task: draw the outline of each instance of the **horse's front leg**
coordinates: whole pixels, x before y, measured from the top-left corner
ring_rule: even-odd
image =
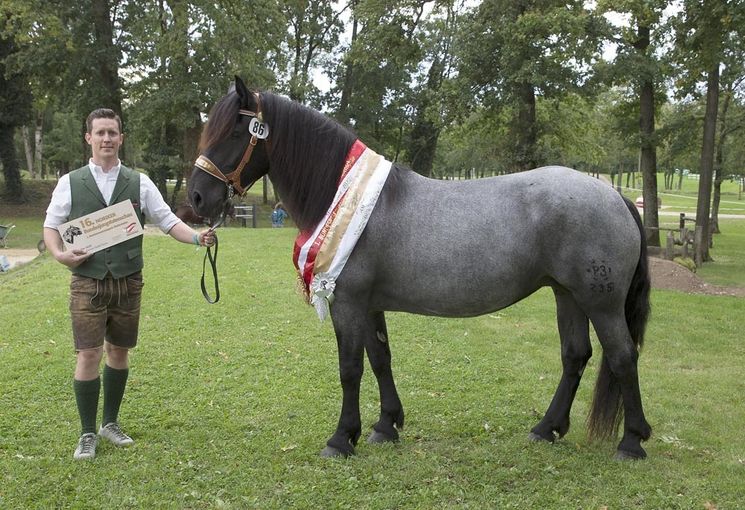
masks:
[[[341,413],[336,431],[327,442],[327,446],[321,451],[321,456],[328,457],[348,456],[354,454],[354,448],[361,434],[361,424],[359,403],[360,383],[363,371],[364,336],[368,331],[369,318],[365,312],[337,300],[332,307],[332,318],[337,339],[340,378],[343,396]]]
[[[373,431],[367,440],[371,443],[377,443],[397,441],[399,436],[397,429],[402,429],[404,424],[404,415],[403,408],[396,389],[391,368],[391,354],[384,314],[383,312],[373,312],[371,316],[375,335],[365,335],[365,347],[370,364],[376,377],[379,389],[381,406],[380,419],[373,427]]]

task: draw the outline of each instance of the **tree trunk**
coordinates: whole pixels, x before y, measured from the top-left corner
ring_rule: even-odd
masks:
[[[657,181],[656,150],[654,137],[655,133],[654,98],[654,85],[651,79],[644,79],[640,88],[640,132],[641,138],[640,169],[643,185],[643,209],[647,243],[650,246],[660,246],[657,192]]]
[[[438,96],[443,79],[444,65],[440,58],[436,56],[429,70],[426,89],[419,94],[416,117],[410,136],[410,145],[408,149],[410,165],[413,170],[422,175],[431,177],[434,158],[440,132],[440,128],[428,118],[428,111],[431,105],[431,98]]]
[[[727,91],[724,95],[721,112],[719,119],[719,134],[716,147],[714,169],[714,185],[712,206],[712,210],[710,215],[711,223],[710,230],[714,233],[721,233],[718,220],[719,209],[721,198],[721,185],[723,181],[723,168],[724,146],[728,132],[727,131],[727,114],[731,99],[731,91]]]
[[[43,122],[44,116],[43,112],[38,112],[37,114],[34,139],[34,172],[33,179],[43,178],[43,163],[42,159],[43,155]]]
[[[30,133],[27,125],[22,125],[21,131],[24,147],[27,169],[29,173],[33,178],[35,169],[34,166],[33,145]]]
[[[536,102],[534,86],[530,83],[523,83],[518,84],[518,110],[516,130],[517,139],[516,158],[517,170],[522,171],[534,168],[538,165],[536,153],[536,143],[537,139],[536,126]]]
[[[719,63],[717,62],[708,73],[706,109],[704,120],[703,139],[701,155],[700,170],[696,217],[696,226],[698,237],[702,242],[697,242],[694,260],[698,265],[710,260],[708,239],[709,235],[709,219],[715,144],[715,137],[718,109],[719,75]]]
[[[354,87],[355,70],[354,65],[351,59],[347,59],[345,71],[342,84],[340,102],[336,117],[339,122],[344,125],[349,125],[350,117],[348,110],[352,92]],[[354,46],[358,32],[358,23],[355,11],[357,0],[352,0],[352,31],[350,43],[350,49]]]
[[[199,151],[199,144],[202,128],[202,120],[198,108],[194,108],[192,113],[193,121],[192,125],[184,129],[182,135],[182,153],[183,168],[174,188],[170,203],[171,207],[174,208],[179,205],[178,195],[184,182],[188,182],[193,166],[194,161],[197,159]]]
[[[23,193],[22,181],[17,159],[14,141],[14,130],[13,126],[0,123],[0,162],[2,165],[5,184],[5,193],[8,200],[12,202],[16,201],[21,202]]]

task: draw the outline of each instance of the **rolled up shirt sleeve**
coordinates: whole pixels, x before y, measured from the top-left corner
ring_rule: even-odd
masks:
[[[163,198],[160,192],[150,178],[146,174],[141,174],[140,179],[140,185],[141,207],[148,223],[152,223],[160,228],[162,232],[167,233],[177,224],[181,221],[171,210]]]
[[[69,174],[61,176],[54,190],[48,207],[46,211],[46,215],[43,226],[47,228],[55,229],[60,225],[68,221],[71,209],[71,192]]]

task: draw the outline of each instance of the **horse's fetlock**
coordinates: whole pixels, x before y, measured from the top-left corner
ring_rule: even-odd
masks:
[[[403,408],[400,408],[398,414],[397,414],[394,422],[399,430],[402,430],[404,426],[404,413]]]

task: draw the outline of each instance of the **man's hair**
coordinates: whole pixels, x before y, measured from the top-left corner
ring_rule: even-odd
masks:
[[[86,123],[87,132],[91,134],[93,120],[103,118],[114,119],[118,122],[120,134],[122,133],[122,123],[120,118],[118,114],[114,111],[110,109],[104,108],[98,108],[90,113],[87,118]]]

